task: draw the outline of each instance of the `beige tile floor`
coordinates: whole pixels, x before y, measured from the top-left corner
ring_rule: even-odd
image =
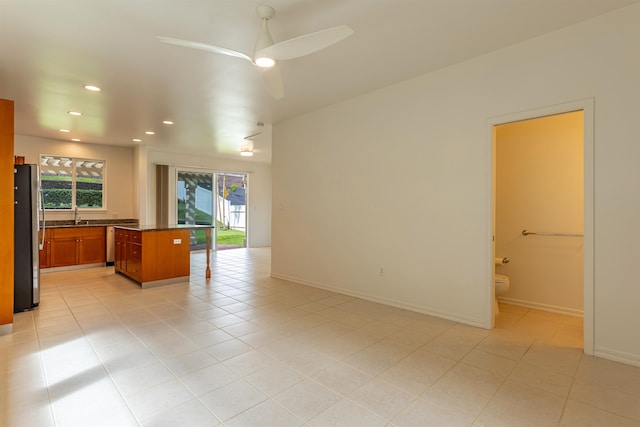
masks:
[[[144,290],[106,267],[42,275],[42,304],[37,310],[15,315],[14,333],[0,338],[0,426],[317,426],[613,426],[640,426],[640,369],[582,354],[582,324],[580,319],[502,304],[496,329],[488,331],[269,277],[270,249],[241,249],[214,253],[212,280],[204,280],[204,254],[192,255],[192,281],[184,284]]]

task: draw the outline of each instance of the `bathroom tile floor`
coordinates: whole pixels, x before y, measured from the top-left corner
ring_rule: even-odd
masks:
[[[270,252],[269,248],[220,251],[212,255],[212,279],[204,280],[204,253],[193,253],[191,283],[143,290],[108,267],[43,274],[41,305],[37,310],[15,315],[13,334],[0,337],[0,426],[21,426],[340,426],[640,426],[640,368],[582,354],[582,319],[502,304],[495,330],[484,330],[319,289],[270,278]]]

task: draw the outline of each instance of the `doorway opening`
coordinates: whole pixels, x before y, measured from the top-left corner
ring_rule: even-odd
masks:
[[[239,173],[217,173],[216,178],[217,183],[216,190],[216,233],[215,246],[217,250],[221,250],[243,248],[247,247],[247,175]]]
[[[519,309],[583,316],[583,347],[586,354],[593,354],[593,137],[593,99],[498,118],[491,120],[492,150],[492,233],[491,286],[488,324],[494,328],[497,307],[494,303],[496,273],[509,278],[510,286],[508,291],[499,296],[499,300]],[[498,263],[505,258],[509,260],[508,264]]]
[[[247,247],[247,175],[242,173],[219,173],[184,170],[177,170],[177,223],[193,225],[215,225],[212,241],[216,243],[210,246],[215,250],[223,250]],[[191,251],[206,249],[206,232],[202,229],[191,230],[190,237],[190,245]]]

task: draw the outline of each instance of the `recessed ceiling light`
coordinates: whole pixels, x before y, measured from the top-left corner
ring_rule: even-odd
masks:
[[[78,138],[72,138],[71,141],[75,142],[79,142],[82,141]]]
[[[151,131],[145,131],[145,134],[150,135],[155,135],[155,132]]]
[[[143,140],[136,138],[132,139],[133,142],[140,142]]]
[[[169,120],[165,120],[161,123],[168,125],[173,125],[174,123],[174,122]]]
[[[68,111],[69,116],[70,115],[77,116],[82,116],[82,113],[77,111]]]
[[[248,157],[253,156],[253,152],[251,149],[247,148],[242,148],[240,152],[240,155],[244,157]]]
[[[71,131],[68,129],[57,129],[61,132],[68,133]]]
[[[84,88],[90,91],[98,92],[101,91],[101,88],[97,86],[93,85],[85,85]]]

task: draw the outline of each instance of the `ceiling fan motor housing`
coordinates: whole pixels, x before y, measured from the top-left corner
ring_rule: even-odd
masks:
[[[275,14],[275,10],[271,7],[266,5],[259,5],[256,9],[257,15],[261,18],[262,22],[261,30],[257,38],[254,49],[254,55],[253,62],[257,65],[263,67],[270,67],[274,65],[275,61],[274,59],[263,55],[259,55],[260,50],[273,45],[274,43],[268,29],[268,20]]]
[[[270,19],[274,16],[275,12],[274,8],[270,6],[266,5],[260,5],[256,7],[256,12],[258,16],[262,19],[266,19],[266,20]]]

